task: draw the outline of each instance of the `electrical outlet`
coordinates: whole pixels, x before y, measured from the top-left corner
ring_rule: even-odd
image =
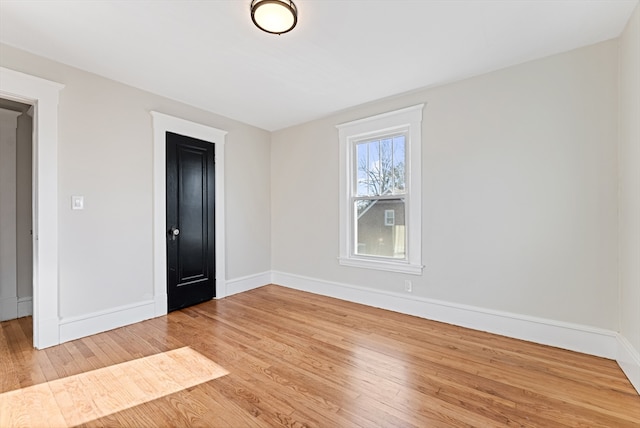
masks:
[[[404,284],[404,288],[406,292],[412,292],[412,281],[408,280],[405,280]]]

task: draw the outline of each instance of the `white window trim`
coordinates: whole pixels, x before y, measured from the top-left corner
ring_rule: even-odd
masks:
[[[420,275],[423,269],[421,252],[422,248],[421,213],[421,126],[424,103],[414,106],[338,125],[340,145],[340,251],[338,259],[340,265]],[[407,259],[402,261],[356,255],[353,248],[353,217],[351,203],[353,168],[353,143],[364,138],[400,128],[408,128],[408,143],[405,149],[408,155],[407,174],[406,180],[408,189],[405,211],[407,231]]]

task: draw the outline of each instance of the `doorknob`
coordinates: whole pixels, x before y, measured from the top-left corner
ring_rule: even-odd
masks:
[[[180,230],[176,227],[172,227],[169,231],[170,236],[171,240],[175,240],[178,235],[180,234]]]

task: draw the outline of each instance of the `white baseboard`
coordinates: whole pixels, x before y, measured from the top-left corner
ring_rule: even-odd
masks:
[[[226,290],[225,297],[235,294],[247,291],[267,285],[271,283],[271,273],[270,271],[229,280],[226,281]]]
[[[14,297],[4,298],[0,299],[0,321],[9,320],[29,316],[33,314],[33,308],[32,297],[22,297],[20,298]]]
[[[152,300],[137,303],[74,317],[70,317],[62,318],[59,323],[59,341],[62,343],[72,340],[110,330],[149,319],[155,317],[155,302]]]
[[[60,343],[99,333],[156,317],[156,300],[148,300],[107,310],[79,316],[62,318],[59,323],[59,339]],[[226,296],[246,291],[266,285],[271,282],[271,271],[226,281]]]
[[[272,274],[272,282],[283,286],[402,313],[482,331],[593,355],[615,360],[618,354],[617,333],[609,330],[506,312],[413,296],[328,281],[275,271]]]
[[[33,315],[33,304],[32,297],[19,297],[17,303],[17,314],[18,318],[29,316]]]
[[[17,297],[10,297],[8,298],[0,298],[0,321],[4,321],[18,318],[18,301]]]
[[[619,365],[638,393],[640,394],[640,352],[634,348],[628,340],[623,335],[618,335],[617,339],[618,345],[618,356],[616,359]]]

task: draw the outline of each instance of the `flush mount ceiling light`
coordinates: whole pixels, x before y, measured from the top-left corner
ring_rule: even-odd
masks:
[[[254,23],[257,27],[266,32],[273,34],[282,34],[291,31],[295,26],[297,22],[297,9],[294,3],[289,0],[253,0],[251,3],[251,16]]]

